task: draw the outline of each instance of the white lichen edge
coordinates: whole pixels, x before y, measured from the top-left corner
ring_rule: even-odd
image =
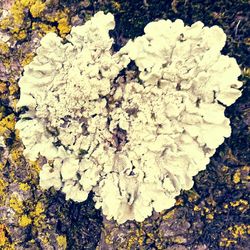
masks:
[[[241,72],[236,60],[220,53],[226,41],[226,35],[219,26],[206,27],[199,21],[188,27],[180,20],[173,21],[165,20],[149,23],[145,28],[145,35],[129,41],[119,52],[112,54],[111,49],[113,41],[109,35],[109,30],[113,29],[115,24],[113,15],[99,12],[82,26],[73,27],[65,42],[54,33],[47,34],[41,41],[41,45],[37,50],[37,55],[31,63],[24,68],[24,73],[19,82],[21,93],[18,107],[27,106],[29,110],[22,115],[16,126],[19,131],[25,147],[24,153],[27,158],[34,160],[41,156],[47,159],[40,173],[40,186],[45,189],[52,187],[65,193],[67,198],[80,202],[86,200],[89,192],[93,190],[97,208],[101,208],[107,219],[114,218],[119,224],[129,220],[142,221],[152,213],[153,209],[158,212],[173,206],[180,191],[190,189],[193,185],[192,177],[205,168],[217,148],[231,132],[229,119],[224,116],[225,107],[232,104],[241,94],[240,88],[242,83],[237,79]],[[113,82],[118,75],[133,60],[140,72],[139,77],[114,88]]]

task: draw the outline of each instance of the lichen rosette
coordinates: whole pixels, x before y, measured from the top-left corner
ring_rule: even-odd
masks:
[[[188,27],[180,20],[173,21],[165,20],[149,23],[145,28],[145,34],[130,41],[115,54],[112,50],[113,39],[109,35],[109,30],[114,29],[114,19],[112,15],[99,12],[82,26],[73,27],[70,34],[64,40],[53,33],[49,33],[42,39],[35,58],[25,69],[19,83],[21,94],[18,107],[28,107],[16,124],[24,144],[26,157],[33,160],[42,157],[44,164],[40,173],[40,186],[45,189],[52,187],[65,193],[67,198],[78,202],[85,201],[91,189],[95,194],[96,207],[101,209],[108,219],[114,218],[119,224],[129,220],[142,221],[151,214],[153,210],[159,212],[174,205],[176,196],[183,190],[190,189],[193,184],[192,177],[205,168],[216,149],[231,134],[230,121],[224,115],[225,108],[233,103],[241,94],[239,89],[242,84],[238,79],[240,70],[235,59],[221,54],[221,50],[225,44],[226,36],[218,26],[206,27],[199,21]],[[126,82],[118,82],[119,77],[132,61],[137,67],[138,75]]]

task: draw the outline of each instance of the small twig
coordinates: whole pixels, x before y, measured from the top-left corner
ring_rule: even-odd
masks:
[[[235,28],[235,36],[237,36],[238,28],[240,24],[241,20],[239,20]]]

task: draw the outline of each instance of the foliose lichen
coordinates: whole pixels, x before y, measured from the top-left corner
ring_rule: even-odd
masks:
[[[231,105],[242,93],[238,90],[243,84],[237,79],[241,72],[235,59],[221,54],[221,50],[225,44],[226,36],[218,26],[206,27],[199,21],[188,27],[180,20],[173,21],[165,20],[149,23],[145,28],[145,35],[130,41],[116,53],[112,52],[112,40],[108,32],[114,28],[114,18],[110,13],[106,15],[100,12],[82,26],[73,27],[70,33],[64,40],[53,33],[48,33],[41,41],[41,46],[37,50],[37,55],[31,63],[24,67],[24,73],[19,82],[21,96],[17,106],[28,108],[16,125],[25,146],[24,155],[33,161],[38,158],[44,163],[40,175],[40,186],[46,189],[52,187],[65,193],[66,198],[81,202],[87,199],[88,193],[93,190],[97,208],[101,207],[108,219],[114,218],[119,224],[129,220],[142,221],[151,214],[153,210],[159,212],[174,205],[176,196],[184,189],[190,189],[193,184],[192,177],[205,168],[217,148],[231,132],[229,119],[224,116],[225,107]],[[121,81],[120,76],[134,63],[136,73],[128,80]]]

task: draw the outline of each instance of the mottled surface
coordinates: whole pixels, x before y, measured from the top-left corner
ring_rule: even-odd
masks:
[[[248,249],[250,245],[249,180],[250,163],[249,140],[250,111],[249,92],[250,61],[249,52],[249,5],[246,0],[195,1],[187,0],[177,1],[157,0],[117,1],[39,0],[2,0],[0,4],[0,169],[0,249],[95,249],[99,243],[99,249],[232,249]],[[91,197],[84,203],[65,202],[63,195],[53,190],[43,193],[38,186],[39,163],[26,161],[22,155],[23,146],[14,127],[19,114],[15,112],[16,100],[20,97],[17,83],[24,66],[30,62],[42,36],[50,31],[56,32],[63,37],[69,32],[72,25],[79,25],[99,10],[111,11],[116,17],[116,29],[112,33],[116,42],[114,49],[120,48],[128,39],[142,34],[144,26],[157,18],[183,19],[187,25],[199,20],[210,26],[216,24],[223,28],[228,37],[226,46],[223,52],[236,58],[242,70],[243,94],[236,103],[227,109],[226,116],[231,118],[232,134],[216,152],[206,170],[199,173],[195,178],[195,184],[192,190],[184,192],[178,197],[175,208],[156,214],[142,223],[129,223],[119,226],[115,223],[102,219],[101,212],[94,209],[94,204]]]

